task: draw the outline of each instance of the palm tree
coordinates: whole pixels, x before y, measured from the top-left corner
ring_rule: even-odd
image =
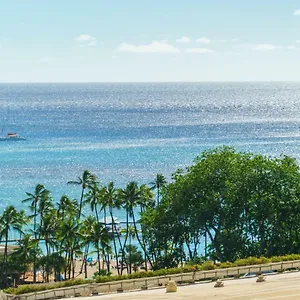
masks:
[[[78,177],[78,180],[76,181],[69,181],[68,184],[80,185],[82,189],[81,192],[81,193],[78,218],[80,219],[81,215],[82,207],[83,203],[84,193],[86,189],[87,188],[93,185],[96,181],[96,176],[92,174],[87,170],[86,169],[83,173],[82,177]]]
[[[131,245],[127,245],[125,249],[126,252],[126,256],[125,261],[130,270],[130,275],[131,273],[132,267],[134,271],[137,272],[138,268],[142,265],[144,261],[143,259],[142,252],[138,250],[137,246]]]
[[[132,202],[134,202],[130,199],[134,199],[138,196],[136,193],[136,184],[135,182],[131,182],[127,184],[127,186],[123,189],[119,189],[118,194],[119,200],[123,208],[125,208],[126,212],[126,232],[124,240],[122,247],[122,249],[125,249],[129,235],[129,231],[130,225],[129,219],[132,218]],[[124,252],[123,250],[122,256],[122,260],[121,264],[123,265],[124,259]],[[123,232],[124,234],[124,229]]]
[[[142,184],[139,189],[140,189],[140,195],[139,199],[137,203],[140,207],[140,215],[142,215],[145,211],[145,209],[155,208],[155,201],[153,197],[154,196],[151,188],[144,184]],[[143,246],[144,251],[145,251],[146,247],[146,243],[145,234],[146,228],[140,224],[141,230],[141,239]],[[145,268],[146,272],[148,270],[148,266],[147,261],[146,252],[144,252],[145,255],[144,259],[145,263]],[[135,233],[138,234],[138,233],[139,232]]]
[[[39,235],[39,237],[45,241],[46,255],[46,256],[50,256],[51,248],[55,245],[54,236],[54,232],[57,230],[58,224],[57,210],[53,209],[48,211],[43,215],[43,222],[37,227],[37,231]]]
[[[22,209],[22,211],[18,212],[14,206],[8,206],[4,211],[1,217],[0,218],[0,231],[1,241],[3,236],[5,240],[5,245],[2,264],[2,285],[6,286],[7,282],[7,267],[8,248],[9,232],[12,230],[22,233],[22,226],[26,224],[27,220],[27,216],[26,218],[25,213]]]
[[[29,197],[21,201],[24,202],[31,202],[30,207],[31,211],[34,213],[32,217],[34,218],[34,226],[33,230],[34,234],[34,237],[37,241],[37,238],[38,240],[36,226],[37,228],[37,219],[36,221],[37,215],[38,207],[40,203],[44,203],[40,205],[42,207],[46,206],[49,199],[50,191],[46,189],[44,185],[40,184],[36,185],[34,193],[25,192],[27,193],[25,194]],[[36,258],[33,263],[33,281],[36,282],[36,270],[35,266]]]
[[[114,218],[113,212],[113,208],[119,208],[120,206],[120,202],[118,198],[118,190],[114,188],[114,184],[113,182],[109,182],[107,186],[103,188],[104,194],[103,201],[103,205],[108,206],[112,224],[111,225],[113,242],[116,261],[116,263],[118,274],[120,273],[119,263],[118,256],[118,252],[116,242],[116,236],[117,236],[119,243],[120,249],[122,254],[122,258],[124,255],[122,245],[119,233],[116,229],[116,224]]]
[[[82,227],[80,228],[82,239],[83,239],[84,249],[83,261],[81,267],[80,273],[82,273],[84,266],[85,272],[85,278],[87,278],[87,257],[89,252],[90,244],[91,244],[93,239],[91,237],[95,224],[95,222],[98,222],[95,218],[94,216],[87,216],[82,223]]]
[[[18,241],[18,248],[13,252],[12,257],[14,261],[18,261],[22,266],[23,272],[23,278],[25,278],[25,273],[30,264],[34,262],[35,256],[36,258],[39,253],[38,244],[37,240],[33,239],[31,234],[25,234],[22,239]]]
[[[147,186],[146,184],[143,184],[139,187],[140,191],[140,198],[137,204],[140,205],[140,211],[142,214],[145,210],[145,208],[148,208],[155,207],[155,201],[153,198],[154,195],[153,194],[152,189]]]
[[[103,196],[102,198],[103,192],[99,187],[98,183],[94,182],[93,184],[89,186],[89,191],[86,195],[86,198],[85,203],[89,203],[92,211],[93,213],[95,210],[95,215],[98,222],[99,222],[98,205],[102,205],[103,203]]]
[[[61,198],[59,203],[57,203],[58,207],[57,212],[58,217],[62,219],[64,219],[65,216],[78,216],[79,211],[79,207],[78,202],[74,199],[75,200],[71,200],[68,196],[64,195]]]
[[[137,183],[133,181],[128,183],[125,189],[120,190],[120,195],[123,207],[126,209],[126,220],[127,226],[126,224],[127,231],[124,242],[123,246],[123,250],[125,248],[127,240],[127,238],[129,235],[129,217],[132,218],[133,224],[138,242],[142,248],[146,257],[152,266],[149,256],[148,258],[148,255],[144,244],[141,240],[138,233],[137,224],[135,216],[135,207],[142,204],[143,203],[144,187],[140,188],[138,187]]]
[[[130,225],[129,225],[127,229],[123,228],[120,232],[121,234],[125,234],[125,238],[129,240],[129,244],[127,245],[125,245],[126,252],[128,252],[129,257],[131,257],[132,243],[132,239],[135,239],[136,237],[136,232],[134,227]],[[132,266],[131,262],[129,265],[127,262],[127,270],[128,274],[131,274],[132,272]],[[126,256],[124,260],[126,261]]]
[[[159,173],[157,173],[155,178],[154,181],[149,183],[151,185],[151,189],[157,189],[157,205],[159,205],[160,201],[161,189],[166,186],[167,182],[167,181],[164,175]]]
[[[37,223],[36,219],[37,215],[38,207],[41,201],[42,202],[44,203],[40,206],[43,207],[45,204],[45,206],[48,204],[46,204],[49,198],[50,191],[46,189],[44,185],[40,184],[39,184],[37,185],[36,185],[34,193],[25,192],[27,193],[25,194],[29,197],[21,201],[25,203],[28,202],[32,203],[30,205],[31,212],[32,211],[33,211],[34,225],[33,231],[34,233],[35,239],[37,239],[37,234],[36,229]]]
[[[40,227],[44,226],[43,225],[44,220],[44,216],[48,214],[53,210],[53,206],[52,199],[50,196],[50,192],[47,190],[48,195],[45,194],[40,200],[38,204],[37,211],[39,213],[40,217]]]
[[[68,278],[71,279],[71,271],[74,278],[74,267],[73,263],[75,254],[81,252],[78,250],[82,247],[79,242],[79,238],[81,237],[80,227],[80,223],[78,221],[77,217],[72,216],[68,216],[63,219],[60,219],[59,222],[56,234],[56,239],[60,242],[59,249],[59,254],[61,255],[65,252],[65,259],[67,263],[67,267],[65,270],[65,279],[68,272]]]
[[[101,223],[97,222],[95,222],[93,227],[93,231],[91,233],[91,240],[95,249],[96,249],[97,255],[98,269],[98,273],[99,275],[101,271],[100,252],[102,252],[102,257],[106,257],[107,272],[109,273],[110,271],[110,258],[109,260],[110,252],[110,243],[111,237],[108,232],[106,228]]]

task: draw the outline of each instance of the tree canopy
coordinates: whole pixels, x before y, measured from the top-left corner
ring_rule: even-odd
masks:
[[[0,238],[6,249],[0,259],[0,286],[8,286],[8,276],[18,273],[24,277],[26,270],[34,270],[38,267],[43,269],[45,282],[49,280],[51,274],[56,278],[70,279],[80,274],[75,274],[74,260],[78,257],[83,258],[80,273],[84,272],[87,278],[87,257],[92,255],[96,256],[98,274],[110,273],[111,260],[116,260],[118,273],[137,271],[141,264],[147,270],[148,266],[153,269],[178,266],[184,263],[210,259],[221,261],[230,261],[251,256],[269,256],[300,253],[300,176],[299,167],[296,160],[288,156],[270,157],[259,154],[239,152],[230,147],[225,146],[205,151],[198,156],[192,165],[183,170],[175,171],[169,184],[163,174],[157,174],[150,186],[132,181],[122,188],[111,182],[103,186],[94,174],[86,170],[77,181],[67,182],[82,187],[77,200],[64,195],[59,199],[53,199],[50,191],[44,185],[38,184],[33,193],[26,192],[27,198],[23,201],[29,203],[28,216],[22,211],[18,212],[14,206],[7,207],[0,216]],[[10,256],[8,252],[9,238],[12,231],[19,232],[18,250]],[[115,216],[123,215],[124,220],[121,229],[115,220]]]
[[[147,235],[149,250],[157,260],[167,257],[177,264],[182,259],[195,259],[205,252],[212,258],[223,261],[254,255],[267,256],[299,252],[300,242],[299,238],[300,186],[299,168],[295,159],[285,156],[274,158],[246,153],[237,152],[231,147],[221,147],[212,150],[206,151],[196,158],[194,164],[185,170],[178,170],[173,176],[173,180],[164,191],[161,202],[157,208],[147,210],[142,216],[142,224],[148,228]]]

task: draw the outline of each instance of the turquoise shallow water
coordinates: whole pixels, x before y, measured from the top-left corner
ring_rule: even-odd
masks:
[[[118,83],[76,84],[0,84],[0,122],[3,132],[15,131],[26,137],[26,141],[0,143],[0,204],[2,208],[11,203],[23,209],[22,199],[26,198],[25,191],[32,191],[37,183],[45,184],[52,192],[57,201],[63,193],[79,198],[81,193],[78,188],[66,185],[67,181],[76,179],[86,169],[96,174],[103,183],[113,181],[121,188],[130,180],[146,183],[152,181],[156,173],[163,173],[168,179],[177,168],[191,164],[194,158],[203,150],[221,145],[230,145],[240,150],[273,155],[287,154],[299,159],[300,131],[300,83],[282,83],[151,83],[125,84]]]

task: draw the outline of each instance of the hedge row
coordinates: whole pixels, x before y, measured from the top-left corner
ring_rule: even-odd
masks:
[[[121,280],[142,278],[149,277],[169,275],[175,274],[186,273],[196,271],[211,270],[219,268],[223,268],[243,266],[263,264],[274,262],[290,261],[295,260],[300,260],[300,254],[290,254],[292,255],[279,256],[275,256],[270,258],[260,257],[250,257],[243,259],[239,259],[233,262],[214,263],[210,261],[204,263],[200,265],[187,265],[181,268],[162,269],[154,271],[147,271],[136,272],[130,275],[99,276],[97,276],[94,280],[90,280],[80,279],[58,282],[51,284],[36,284],[22,285],[16,288],[9,288],[4,290],[5,294],[6,293],[17,295],[27,293],[53,289],[56,288],[72,286],[95,282],[98,283],[103,283]]]
[[[21,285],[16,288],[8,288],[3,290],[4,293],[12,294],[14,295],[18,295],[28,293],[37,292],[41,291],[54,289],[63,287],[67,287],[72,286],[85,284],[94,282],[94,280],[76,279],[72,280],[70,280],[58,282],[49,283],[45,284],[27,284]]]

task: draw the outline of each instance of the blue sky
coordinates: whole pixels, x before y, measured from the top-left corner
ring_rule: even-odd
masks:
[[[184,81],[263,81],[275,80],[300,81],[300,1],[282,0],[253,0],[249,1],[235,0],[137,0],[50,0],[0,0],[0,82],[71,82]]]

